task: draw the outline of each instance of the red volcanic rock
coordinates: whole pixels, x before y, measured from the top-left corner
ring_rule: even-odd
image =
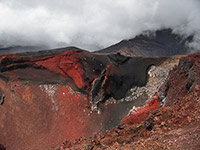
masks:
[[[1,83],[0,89],[4,92],[5,96],[5,101],[1,108],[1,135],[0,139],[1,143],[9,149],[30,149],[32,146],[36,149],[48,149],[57,145],[57,144],[62,142],[64,138],[75,139],[81,136],[88,136],[97,130],[99,130],[101,127],[93,114],[90,114],[90,105],[86,95],[82,95],[81,93],[74,91],[68,86],[47,84],[39,85],[28,85],[24,83],[20,82],[14,82],[10,81],[5,83]],[[89,114],[92,117],[88,117]]]
[[[163,97],[164,94],[165,96],[165,105],[172,105],[178,99],[187,95],[189,91],[193,91],[196,85],[200,85],[200,54],[194,54],[181,58],[180,61],[179,65],[172,70],[169,75],[168,78],[164,84],[160,89],[160,97],[164,98]],[[125,117],[122,121],[122,123],[128,124],[132,124],[139,123],[145,120],[148,116],[150,111],[155,110],[159,105],[159,101],[157,96],[154,96],[154,100],[149,101],[146,106],[143,107],[138,109],[137,112],[136,112]]]
[[[52,72],[66,76],[73,79],[73,80],[79,89],[85,88],[83,87],[87,85],[85,85],[82,77],[84,72],[83,67],[79,59],[80,58],[76,51],[71,51],[67,52],[64,53],[60,54],[59,54],[54,57],[53,58],[40,61],[35,62],[34,65],[34,66],[42,68],[45,68]]]
[[[127,111],[127,108],[117,107],[121,105],[106,105],[100,115],[90,110],[92,105],[97,105],[110,97],[117,99],[123,98],[127,91],[133,86],[142,86],[146,84],[147,77],[146,74],[150,65],[160,63],[166,59],[160,58],[142,58],[138,57],[132,58],[119,55],[106,55],[94,54],[83,51],[69,51],[67,52],[54,54],[32,55],[22,54],[1,56],[0,71],[0,106],[0,143],[9,149],[23,150],[30,149],[47,149],[54,148],[65,140],[69,148],[74,145],[69,141],[80,138],[77,142],[84,143],[86,138],[99,132],[103,132],[118,125],[121,117],[119,111],[124,115],[122,109]],[[164,119],[156,113],[156,119],[148,119],[152,112],[159,110],[160,100],[166,99],[166,105],[173,105],[175,101],[183,99],[191,93],[198,98],[199,93],[194,91],[198,91],[199,79],[199,53],[182,58],[178,66],[171,71],[167,80],[161,88],[159,92],[159,99],[156,97],[136,112],[126,117],[121,121],[127,125],[126,130],[121,129],[113,130],[95,139],[85,146],[101,145],[100,148],[112,144],[116,147],[120,147],[122,143],[131,142],[136,137],[149,137],[150,133],[146,130],[162,127],[167,131],[169,127],[168,124],[177,123],[182,123],[178,125],[183,125],[185,121],[192,122],[192,116],[188,116],[184,119],[180,121],[179,117],[184,118],[183,115],[189,113],[185,109],[176,117],[174,117],[168,121]],[[180,103],[180,107],[176,106],[174,110],[182,109],[185,103]],[[136,125],[145,121],[145,125],[141,125],[139,129],[135,129]],[[110,120],[114,121],[116,117],[119,122],[112,123]],[[166,111],[166,115],[170,116],[171,111]],[[119,135],[118,141],[113,141]],[[191,107],[190,111],[195,111]]]
[[[116,125],[120,122],[121,114],[115,115],[118,108],[111,105],[107,106],[100,115],[91,111],[91,106],[99,103],[111,97],[118,99],[123,98],[126,93],[133,85],[138,86],[146,85],[147,71],[150,65],[162,62],[164,58],[156,58],[154,59],[125,57],[120,55],[111,55],[95,54],[79,50],[56,53],[57,54],[46,52],[39,54],[21,54],[0,56],[0,103],[3,105],[0,105],[0,143],[8,149],[16,150],[39,149],[43,150],[53,148],[62,143],[65,139],[72,140],[81,137],[88,137],[98,132],[102,132]],[[118,122],[113,123],[109,121],[115,117]],[[127,111],[126,107],[121,109]],[[130,101],[129,105],[133,104]]]
[[[143,121],[149,116],[150,112],[150,111],[154,110],[160,106],[160,103],[158,99],[153,99],[149,101],[148,101],[146,105],[146,106],[143,107],[138,109],[137,111],[132,114],[131,114],[127,116],[122,120],[122,125],[123,123],[128,125],[141,123]]]
[[[189,92],[193,90],[193,89],[196,85],[200,85],[200,53],[196,54],[194,54],[181,58],[178,66],[177,66],[171,71],[170,72],[168,78],[164,84],[160,89],[159,96],[163,98],[165,97],[166,99],[166,105],[170,105],[172,104],[178,99],[185,96]]]
[[[137,149],[154,149],[158,150],[163,149],[199,149],[200,133],[200,111],[200,73],[200,54],[194,54],[182,58],[179,63],[170,73],[166,81],[159,91],[162,97],[155,96],[153,100],[149,101],[145,106],[140,108],[134,113],[130,115],[125,117],[122,122],[126,124],[124,126],[120,126],[109,131],[104,134],[97,134],[89,138],[83,139],[80,141],[70,141],[64,142],[60,149]],[[158,97],[163,102],[162,106],[166,103],[165,107],[159,107]],[[162,92],[167,96],[163,98]],[[166,102],[164,101],[166,97]]]

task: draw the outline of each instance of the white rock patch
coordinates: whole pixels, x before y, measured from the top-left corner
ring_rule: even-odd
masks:
[[[40,87],[41,91],[45,92],[48,97],[50,97],[51,101],[53,104],[54,105],[53,110],[56,110],[57,112],[58,108],[57,104],[55,100],[55,95],[57,91],[57,85],[53,84],[49,84],[47,85],[40,85]]]

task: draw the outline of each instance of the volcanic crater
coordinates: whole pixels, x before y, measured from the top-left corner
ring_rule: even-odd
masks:
[[[157,31],[154,37],[144,36],[140,36],[128,41],[123,41],[104,50],[94,52],[90,52],[74,47],[70,47],[45,51],[0,55],[0,144],[0,149],[17,150],[37,149],[41,150],[58,149],[154,149],[166,148],[164,149],[189,147],[189,139],[188,135],[190,133],[198,138],[192,140],[194,144],[190,145],[194,149],[199,146],[199,125],[200,117],[199,113],[200,73],[200,53],[186,55],[187,49],[184,45],[184,40],[177,42],[177,36],[172,34],[170,30]],[[184,139],[177,137],[178,144],[163,135],[170,136],[174,130],[176,136],[180,135],[186,138]]]

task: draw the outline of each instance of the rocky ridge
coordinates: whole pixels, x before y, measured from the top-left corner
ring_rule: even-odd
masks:
[[[184,46],[184,41],[176,41],[178,37],[172,35],[162,31],[152,38],[141,36],[137,37],[133,40],[123,41],[109,48],[105,51],[100,51],[92,53],[73,47],[63,48],[54,50],[4,55],[0,56],[0,135],[0,149],[16,150],[39,149],[47,150],[54,149],[65,140],[64,144],[56,149],[133,149],[134,147],[152,149],[157,148],[173,148],[162,144],[164,140],[170,142],[174,145],[167,137],[173,132],[177,133],[176,137],[180,141],[179,147],[184,140],[177,136],[182,135],[187,142],[189,134],[199,137],[198,133],[199,99],[199,54],[195,54],[187,56],[179,56],[152,58],[149,57],[167,56],[184,53],[188,50]],[[151,144],[155,139],[159,139],[158,135],[165,135],[158,144]],[[198,139],[190,138],[194,141],[193,147],[198,146]],[[181,132],[174,132],[179,128]],[[144,57],[136,57],[134,56],[146,56]],[[181,131],[186,129],[186,133]],[[194,103],[190,101],[194,99]],[[191,127],[187,122],[191,123]],[[141,147],[140,143],[144,143]]]
[[[121,124],[118,128],[114,128],[110,131],[103,134],[97,134],[92,137],[79,139],[75,141],[71,141],[69,140],[63,143],[63,146],[57,148],[57,150],[64,149],[133,149],[197,149],[200,147],[199,143],[200,139],[200,125],[199,127],[200,119],[200,111],[199,113],[200,105],[200,54],[195,54],[181,58],[179,64],[172,70],[170,72],[165,82],[158,91],[158,95],[155,95],[144,107],[136,109],[135,112],[131,113],[122,120]],[[162,103],[164,92],[165,94],[165,106],[161,105]]]
[[[158,65],[163,62],[166,58],[153,58],[131,57],[127,57],[117,54],[106,55],[102,54],[97,54],[75,49],[64,52],[62,51],[55,54],[51,52],[42,53],[42,55],[38,55],[31,53],[4,55],[0,57],[0,82],[1,102],[0,111],[1,115],[0,122],[0,132],[3,134],[0,137],[0,142],[9,149],[29,149],[35,146],[36,149],[48,149],[56,146],[65,139],[75,139],[82,136],[87,137],[98,132],[103,132],[117,125],[123,117],[127,114],[129,110],[134,104],[132,101],[128,102],[123,102],[118,105],[107,105],[106,108],[104,102],[110,98],[121,100],[132,86],[144,86],[147,81],[147,74],[148,68],[152,65]],[[95,107],[101,110],[101,115],[98,114],[90,109]],[[119,107],[121,107],[121,112],[118,112],[119,116],[115,114]],[[135,69],[127,69],[133,66]],[[43,141],[44,137],[47,140]]]

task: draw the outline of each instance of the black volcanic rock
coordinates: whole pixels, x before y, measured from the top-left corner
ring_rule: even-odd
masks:
[[[148,101],[144,107],[134,107],[130,113],[123,119],[121,124],[117,128],[113,128],[104,134],[98,133],[94,136],[90,136],[92,137],[73,141],[67,140],[58,148],[66,150],[71,149],[133,149],[151,149],[155,150],[166,149],[199,149],[200,145],[199,143],[200,139],[200,92],[200,53],[193,54],[180,58],[179,64],[172,69],[169,74],[163,85],[160,89],[161,95],[158,93],[154,95],[152,99]],[[166,64],[173,61],[170,60],[167,62],[165,60],[165,67],[170,67]],[[162,97],[163,98],[163,93],[166,97],[165,101]],[[167,104],[163,107],[163,102]],[[173,59],[178,56],[172,56]],[[155,76],[155,79],[158,79],[158,76]],[[121,110],[119,109],[116,113]],[[159,100],[163,100],[162,102]]]
[[[123,113],[118,112],[119,108],[111,106],[103,109],[101,116],[90,109],[110,97],[117,99],[123,98],[127,91],[133,86],[142,86],[146,84],[147,80],[147,71],[150,66],[154,64],[158,64],[166,59],[160,58],[128,57],[117,54],[112,54],[108,55],[91,53],[72,47],[70,52],[69,48],[43,52],[4,55],[0,56],[0,103],[3,105],[0,105],[0,142],[9,149],[27,150],[32,148],[37,149],[48,150],[52,147],[57,145],[65,139],[75,139],[81,137],[87,137],[97,132],[103,132],[108,129],[112,128],[118,124],[120,120],[127,112],[134,104],[134,102],[124,102],[120,110]]]
[[[70,47],[53,50],[36,52],[28,52],[24,53],[0,56],[0,103],[3,105],[0,105],[0,143],[10,149],[18,150],[37,149],[48,150],[54,148],[65,140],[73,140],[82,137],[88,137],[99,132],[103,132],[116,126],[121,120],[135,104],[135,100],[129,101],[117,101],[120,103],[115,105],[102,103],[109,98],[117,100],[124,98],[128,90],[134,86],[136,87],[143,86],[147,83],[147,73],[151,65],[158,65],[165,62],[166,58],[127,57],[123,55],[128,53],[132,56],[138,55],[149,56],[153,55],[157,56],[162,50],[161,56],[167,56],[174,50],[168,51],[167,45],[160,45],[162,37],[159,42],[154,39],[149,40],[142,36],[134,40],[135,44],[131,45],[132,41],[122,42],[128,48],[121,49],[115,53],[108,54],[96,53],[91,53],[75,47]],[[97,114],[96,112],[91,110],[92,106],[99,104],[102,109],[101,114]],[[138,43],[138,52],[130,46],[135,46]],[[151,50],[140,49],[142,46]],[[187,89],[190,85],[191,81],[188,81]],[[156,107],[159,104],[157,99]],[[175,47],[176,43],[171,45]]]
[[[2,145],[0,143],[0,150],[6,150],[6,148]]]

